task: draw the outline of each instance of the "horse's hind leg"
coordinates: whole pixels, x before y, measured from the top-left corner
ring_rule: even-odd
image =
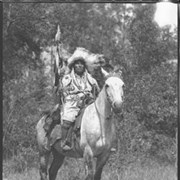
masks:
[[[65,156],[61,154],[59,154],[54,148],[52,152],[53,154],[53,160],[49,169],[49,180],[55,180],[57,175],[57,173],[59,169],[63,163],[64,159]]]
[[[87,176],[86,176],[85,180],[94,180],[94,173],[95,167],[94,169],[95,163],[93,158],[93,154],[91,148],[88,146],[87,146],[84,151],[84,157],[86,168],[87,168],[86,171]]]
[[[104,154],[102,154],[97,158],[96,167],[96,171],[94,176],[94,180],[100,180],[101,178],[102,171],[105,164],[108,159],[110,154],[108,153]]]
[[[50,154],[49,150],[48,152],[40,152],[39,159],[40,157],[40,174],[41,180],[48,180],[47,177],[47,171],[48,163]]]

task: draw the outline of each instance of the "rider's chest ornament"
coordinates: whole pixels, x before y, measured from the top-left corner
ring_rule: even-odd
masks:
[[[74,91],[75,89],[75,87],[71,85],[72,86],[69,86],[68,90],[70,91]]]

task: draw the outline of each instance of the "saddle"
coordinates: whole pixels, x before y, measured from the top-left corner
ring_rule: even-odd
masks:
[[[83,101],[82,105],[80,105],[80,110],[77,116],[75,121],[74,128],[73,128],[75,132],[80,133],[80,131],[81,123],[84,112],[87,107],[88,106],[94,102],[94,98],[88,97],[86,97]]]
[[[45,123],[44,127],[43,127],[46,132],[46,136],[49,140],[49,145],[52,146],[57,140],[61,139],[61,132],[60,115],[60,107],[56,108],[52,111],[53,112],[47,114],[45,121]],[[88,105],[89,105],[94,102],[94,98],[93,100],[92,98],[87,101],[87,98],[86,101],[84,104],[85,104],[80,110],[73,125],[72,126],[69,130],[67,137],[67,141],[71,142],[72,146],[76,146],[75,145],[77,146],[77,142],[79,141],[80,137],[80,131],[82,119],[84,112]],[[73,148],[75,147],[71,147]]]

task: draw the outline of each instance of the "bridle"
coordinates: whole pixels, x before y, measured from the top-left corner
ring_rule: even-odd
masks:
[[[105,145],[105,133],[104,135],[103,130],[102,119],[101,121],[102,117],[104,119],[107,118],[105,119],[110,119],[112,115],[112,110],[111,108],[111,112],[108,117],[103,117],[105,116],[101,114],[98,109],[96,104],[96,100],[95,99],[94,104],[95,108],[97,113],[100,125],[101,133],[102,145],[104,143]],[[108,99],[107,95],[109,94],[106,92],[106,88],[105,91],[107,99]],[[109,104],[109,99],[108,102]],[[104,86],[103,88],[105,88]]]
[[[105,91],[108,103],[112,106],[111,107],[113,107],[113,102],[110,97],[108,93],[107,92],[107,88],[109,87],[105,87]],[[112,108],[112,109],[113,109],[114,108]]]
[[[105,118],[104,115],[101,114],[98,109],[96,103],[96,101],[94,101],[95,108],[98,115],[99,119],[101,119],[101,117]],[[105,88],[105,91],[108,102],[111,106],[112,107],[112,104],[108,94]],[[107,117],[108,120],[110,117],[111,117],[112,113],[110,115],[110,116]],[[112,112],[112,108],[111,108],[111,112]]]
[[[107,91],[107,87],[105,86],[108,84],[105,84],[103,88],[106,88],[104,89],[107,99],[108,102],[111,106],[111,112],[115,111],[113,110],[114,108],[113,107],[114,101],[111,100],[110,96]],[[112,73],[114,74],[109,74],[106,79],[106,80],[111,77],[119,77],[117,78],[121,79],[121,76],[118,74]],[[101,115],[99,111],[98,110],[96,103],[96,101],[94,102],[97,113],[100,119],[100,116],[102,116],[104,115]],[[108,117],[107,119],[109,119]]]
[[[105,86],[102,88],[106,88],[103,90],[105,91],[108,103],[111,105],[111,108],[109,116],[105,117],[103,117],[105,116],[101,114],[98,109],[96,103],[96,101],[94,101],[94,105],[99,119],[100,121],[100,126],[101,132],[102,144],[104,140],[104,144],[105,142],[105,137],[104,139],[105,135],[103,130],[102,119],[101,121],[102,118],[107,120],[111,119],[113,110],[113,103],[109,96],[109,94],[107,92],[107,87],[104,87],[107,85],[103,85]],[[112,76],[110,77],[114,77],[116,76]],[[118,77],[120,78],[119,75]]]
[[[108,94],[106,89],[107,89],[107,87],[105,87],[105,93],[106,93],[106,96],[108,101],[110,103],[113,110],[113,106],[114,106],[114,101],[112,101],[108,93]],[[118,73],[112,73],[112,74],[110,74],[107,76],[106,80],[111,77],[116,77],[120,79],[122,79],[122,77],[121,74],[118,74]],[[106,86],[106,85],[105,85]]]

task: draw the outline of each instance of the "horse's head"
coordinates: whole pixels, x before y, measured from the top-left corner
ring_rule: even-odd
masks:
[[[123,101],[124,101],[124,85],[125,87],[123,80],[121,79],[121,75],[117,73],[114,73],[110,74],[109,73],[105,74],[105,76],[106,78],[104,86],[105,90],[108,100],[112,106],[112,107],[115,112],[119,112],[121,110]]]

